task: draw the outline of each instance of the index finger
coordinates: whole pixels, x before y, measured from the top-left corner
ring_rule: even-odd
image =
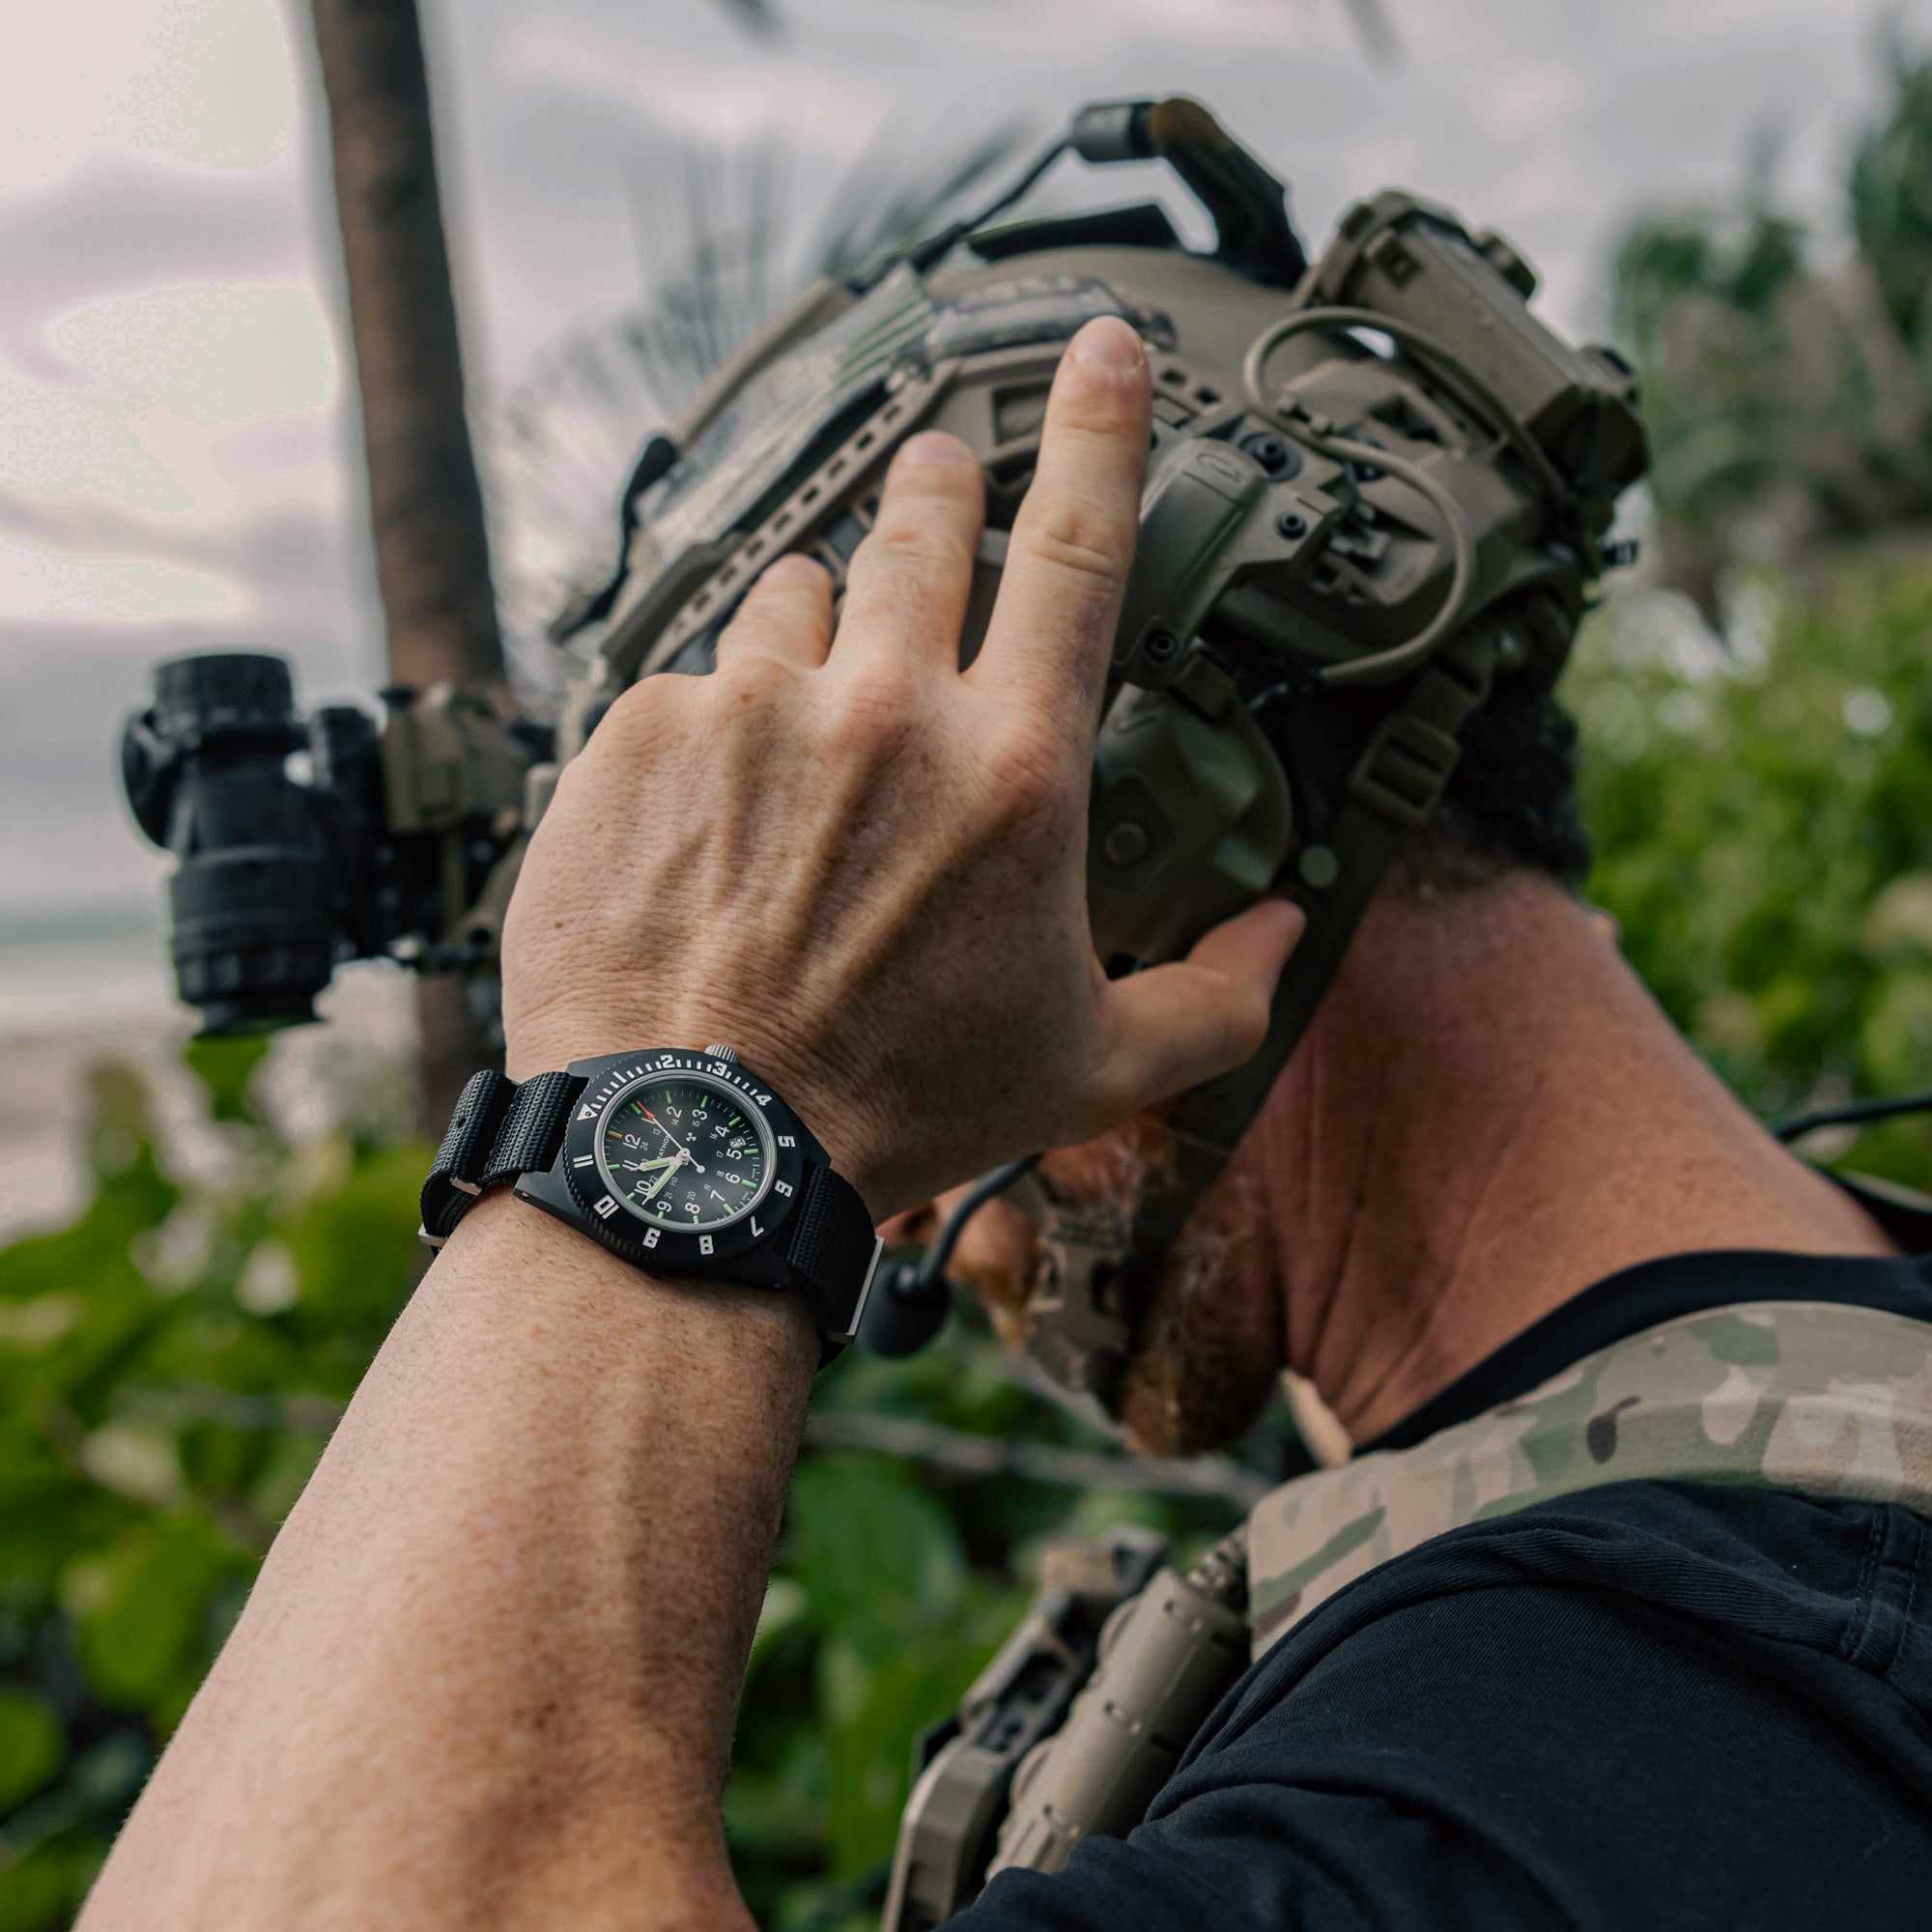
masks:
[[[1056,374],[1045,416],[1037,471],[1016,518],[986,642],[966,676],[975,681],[1011,686],[1023,699],[1093,724],[1109,663],[1123,587],[1133,554],[1151,424],[1151,377],[1146,352],[1138,334],[1122,319],[1107,317],[1092,321],[1074,337]]]

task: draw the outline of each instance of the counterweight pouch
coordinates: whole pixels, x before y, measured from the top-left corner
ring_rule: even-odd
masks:
[[[1199,1727],[1249,1661],[1244,1528],[1218,1543],[1186,1577],[1159,1564],[1165,1541],[1148,1531],[1123,1527],[1100,1545],[1066,1546],[1048,1553],[1039,1591],[1026,1618],[964,1696],[957,1716],[921,1742],[917,1777],[900,1828],[880,1932],[926,1932],[973,1901],[991,1873],[1009,1865],[1057,1871],[1083,1835],[1122,1835],[1139,1821]]]
[[[1164,1567],[1141,1594],[1116,1610],[1101,1634],[1094,1674],[1071,1705],[1062,1730],[1034,1747],[1013,1776],[1009,1813],[1001,1828],[988,1878],[1009,1866],[1050,1872],[1064,1866],[1081,1837],[1123,1834],[1140,1821],[1213,1707],[1247,1667],[1249,1657],[1244,1530],[1221,1541],[1186,1577]]]

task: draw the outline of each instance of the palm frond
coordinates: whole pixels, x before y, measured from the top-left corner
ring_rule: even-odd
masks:
[[[1028,141],[1031,129],[1023,120],[1011,120],[959,145],[935,147],[923,161],[911,158],[926,150],[907,126],[895,123],[883,128],[844,176],[823,218],[811,250],[816,272],[845,277],[938,230],[967,197],[1009,164]]]
[[[948,145],[901,124],[882,129],[841,179],[801,245],[790,213],[798,169],[793,149],[776,134],[735,151],[657,139],[639,151],[629,178],[633,227],[644,293],[636,305],[568,331],[542,351],[505,403],[479,425],[490,487],[499,605],[514,655],[526,676],[545,676],[554,654],[539,640],[555,611],[612,568],[618,496],[646,437],[679,414],[703,383],[796,289],[815,274],[846,275],[939,227],[957,206],[1009,161],[1027,136],[1022,125],[1011,123]]]

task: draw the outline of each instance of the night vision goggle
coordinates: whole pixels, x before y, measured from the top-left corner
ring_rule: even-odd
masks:
[[[1388,191],[1349,211],[1325,255],[1307,263],[1277,182],[1195,101],[1090,105],[999,202],[852,281],[815,281],[723,367],[678,424],[647,444],[623,495],[620,568],[553,627],[582,662],[554,728],[501,725],[465,694],[440,690],[390,704],[381,720],[339,706],[302,731],[279,659],[198,658],[161,668],[156,707],[128,727],[128,786],[144,828],[184,859],[171,888],[181,991],[219,1026],[304,1016],[337,958],[376,952],[488,975],[522,850],[555,780],[615,696],[640,676],[704,672],[743,592],[776,556],[797,551],[823,563],[840,593],[895,447],[915,431],[950,430],[980,456],[987,506],[960,658],[978,651],[1037,449],[1047,392],[1065,341],[1095,315],[1124,317],[1150,345],[1155,423],[1138,538],[1095,750],[1087,868],[1095,948],[1112,972],[1165,961],[1268,891],[1290,890],[1309,918],[1257,1056],[1170,1110],[1175,1162],[1127,1221],[1029,1183],[1043,1238],[1031,1302],[1033,1352],[1060,1381],[1110,1399],[1126,1354],[1144,1277],[1225,1164],[1287,1061],[1388,865],[1441,803],[1466,724],[1502,681],[1555,682],[1605,549],[1617,497],[1646,468],[1633,373],[1610,350],[1570,346],[1528,311],[1535,275],[1507,243],[1407,193]],[[1215,222],[1217,246],[1189,251],[1157,203],[994,226],[995,218],[1066,152],[1093,163],[1165,159]],[[287,748],[307,738],[317,782],[295,786],[281,770]],[[908,1311],[944,1280],[931,1264],[899,1281]],[[261,865],[264,836],[286,849],[279,868]]]

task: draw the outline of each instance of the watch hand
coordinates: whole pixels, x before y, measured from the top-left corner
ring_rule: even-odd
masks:
[[[665,1187],[684,1163],[690,1159],[688,1154],[681,1149],[678,1154],[667,1163],[664,1172],[646,1193],[640,1205],[648,1205]]]
[[[645,1116],[668,1142],[676,1149],[680,1157],[690,1162],[699,1174],[706,1172],[705,1168],[696,1160],[687,1148],[672,1135],[653,1114]]]

